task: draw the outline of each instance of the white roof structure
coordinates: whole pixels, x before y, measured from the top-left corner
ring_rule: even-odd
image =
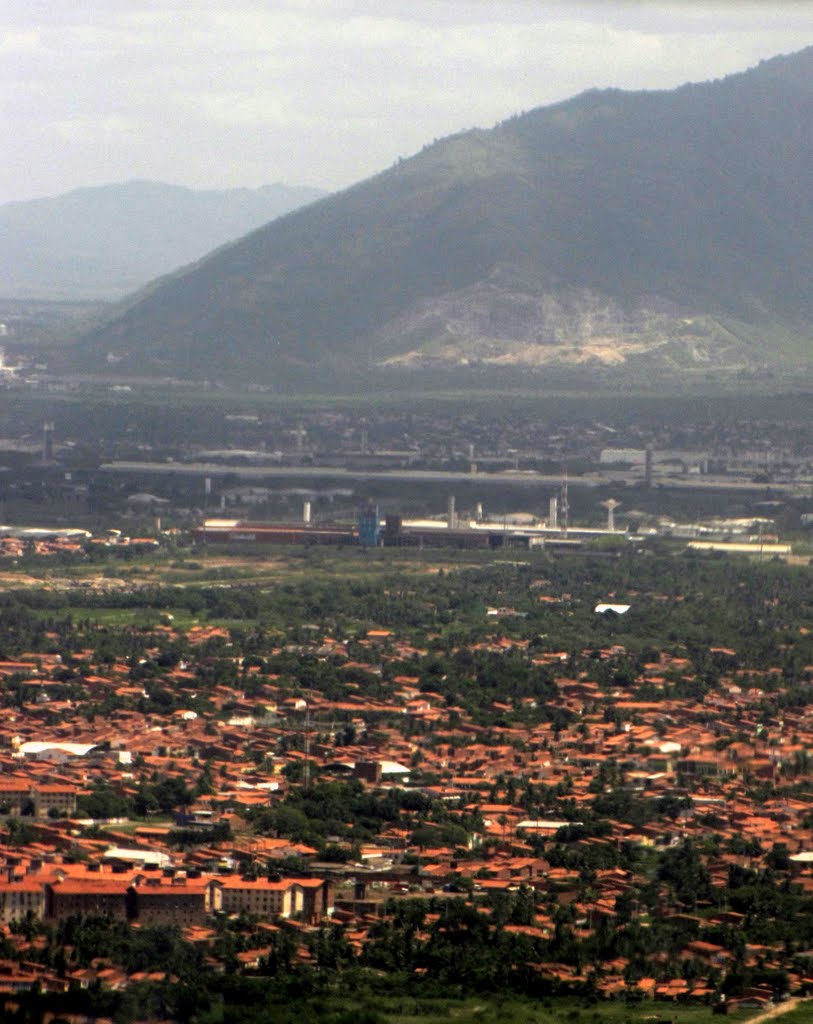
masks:
[[[106,859],[113,860],[128,861],[136,863],[149,864],[165,867],[171,863],[171,858],[165,853],[153,850],[136,848],[124,848],[114,847],[107,850],[102,856]]]
[[[517,828],[542,831],[558,831],[559,829],[573,825],[579,825],[584,824],[580,821],[566,821],[531,819],[521,820],[517,825]]]
[[[381,772],[382,776],[393,775],[408,775],[412,769],[397,762],[386,760],[380,760]],[[357,762],[349,760],[334,760],[326,767],[340,768],[351,771],[356,767]]]
[[[689,550],[700,551],[715,551],[740,554],[748,554],[760,556],[777,555],[788,555],[792,553],[792,547],[788,544],[769,542],[761,543],[757,541],[747,542],[699,541],[691,541],[688,545]]]
[[[55,750],[76,757],[84,757],[92,750],[96,748],[97,744],[89,743],[75,743],[55,741],[27,741],[20,745],[19,750],[22,755],[28,757],[33,757],[46,751]]]
[[[623,604],[618,604],[600,603],[595,606],[594,612],[601,614],[611,611],[619,615],[623,615],[630,610],[631,606]]]

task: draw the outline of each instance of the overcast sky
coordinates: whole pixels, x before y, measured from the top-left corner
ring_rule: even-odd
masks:
[[[669,88],[687,81],[707,80],[813,44],[813,1],[735,3],[731,0],[584,4],[528,0],[4,0],[0,4],[0,121],[3,143],[0,165],[0,202],[63,192],[75,187],[146,178],[200,187],[256,186],[279,181],[335,189],[359,180],[420,149],[427,141],[474,126],[487,127],[517,112],[563,99],[591,87]]]

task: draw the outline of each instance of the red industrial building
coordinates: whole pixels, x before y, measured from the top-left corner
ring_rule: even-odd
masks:
[[[279,544],[346,545],[359,543],[357,531],[350,527],[329,527],[293,524],[260,523],[230,520],[208,520],[192,531],[193,539],[200,542],[209,543],[232,544],[236,543]]]

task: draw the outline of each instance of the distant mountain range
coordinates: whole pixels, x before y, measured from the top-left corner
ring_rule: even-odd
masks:
[[[83,338],[72,356],[86,367],[114,366],[121,372],[235,378],[284,387],[318,378],[417,371],[497,373],[500,368],[545,374],[555,367],[580,365],[651,374],[720,368],[734,372],[813,364],[813,52],[812,48],[719,80],[660,92],[595,91],[512,118],[490,130],[473,130],[439,141],[369,180],[280,218],[181,272],[156,282]]]
[[[63,195],[0,205],[0,298],[22,298],[76,300],[121,298],[157,277],[200,258],[222,244],[234,240],[277,217],[325,195],[321,190],[277,184],[257,189],[206,190],[202,191],[152,181],[134,181],[122,184],[79,189]]]

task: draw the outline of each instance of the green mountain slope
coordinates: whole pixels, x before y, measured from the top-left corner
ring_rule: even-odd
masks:
[[[0,205],[0,298],[77,299],[117,299],[157,277],[205,255],[217,246],[237,238],[275,218],[326,194],[316,189],[273,185],[262,188],[200,191],[156,182],[134,181],[129,183],[80,189],[59,196]]]
[[[179,274],[157,282],[81,342],[86,365],[112,362],[121,370],[276,381],[347,369],[489,366],[536,367],[565,363],[660,367],[713,366],[736,368],[797,362],[810,357],[813,265],[813,47],[719,81],[648,93],[596,91],[513,118],[488,131],[476,130],[442,140],[373,178],[267,225]]]

